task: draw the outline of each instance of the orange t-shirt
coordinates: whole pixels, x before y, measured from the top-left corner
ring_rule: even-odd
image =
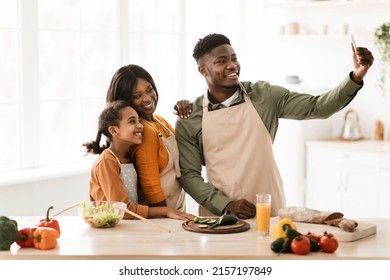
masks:
[[[90,197],[91,201],[117,201],[126,203],[129,210],[146,218],[148,215],[149,206],[137,204],[129,201],[128,195],[123,182],[120,176],[120,165],[114,155],[107,150],[104,150],[99,156],[92,167],[90,175]],[[126,213],[125,214],[124,219],[132,219],[134,217]],[[124,162],[124,159],[118,159],[123,162]]]
[[[148,204],[154,204],[163,201],[166,197],[162,188],[160,180],[160,172],[164,170],[168,163],[169,157],[167,150],[162,140],[158,135],[155,129],[145,121],[141,121],[144,127],[143,132],[143,139],[142,144],[138,145],[135,149],[133,156],[141,188],[142,191]],[[169,132],[157,121],[153,121],[152,125],[166,138],[170,136]],[[173,132],[175,131],[168,122],[160,116],[154,114],[154,118],[159,120]]]

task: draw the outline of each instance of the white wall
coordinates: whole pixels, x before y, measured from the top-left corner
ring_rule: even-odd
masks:
[[[59,177],[48,179],[46,179],[6,186],[0,186],[0,194],[1,198],[0,211],[0,215],[13,216],[21,215],[45,217],[48,207],[53,206],[53,210],[49,213],[53,214],[63,209],[69,205],[76,202],[80,202],[84,200],[89,201],[88,189],[89,183],[89,172],[84,172],[83,174],[69,175],[66,177]],[[63,215],[78,215],[75,208],[64,213]]]

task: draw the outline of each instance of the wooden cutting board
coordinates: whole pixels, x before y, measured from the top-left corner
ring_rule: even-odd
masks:
[[[247,222],[240,220],[235,223],[235,224],[231,225],[227,225],[217,226],[213,228],[203,228],[199,227],[199,224],[194,222],[195,221],[187,221],[182,224],[182,226],[185,230],[193,232],[201,233],[220,234],[236,233],[243,232],[249,230],[250,226]]]
[[[358,240],[374,234],[376,234],[376,230],[377,226],[375,224],[364,222],[357,221],[359,226],[352,232],[347,232],[340,229],[340,228],[323,224],[316,224],[302,223],[294,222],[298,229],[299,233],[305,234],[308,232],[317,233],[315,234],[321,233],[325,231],[332,234],[341,242],[348,242]],[[271,224],[272,228],[279,219],[275,219],[271,219]]]

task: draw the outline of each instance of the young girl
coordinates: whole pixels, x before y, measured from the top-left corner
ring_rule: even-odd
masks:
[[[166,217],[185,220],[194,218],[193,216],[168,207],[152,207],[138,204],[137,185],[137,174],[133,164],[130,162],[128,152],[131,146],[141,144],[142,142],[143,126],[140,122],[137,112],[125,101],[117,101],[110,104],[101,114],[99,118],[98,129],[98,133],[95,141],[91,141],[83,144],[87,153],[100,154],[92,168],[90,178],[90,199],[93,201],[116,201],[125,202],[129,210],[134,212],[143,217]],[[102,133],[107,139],[106,144],[100,147],[100,144]],[[124,217],[126,219],[135,218],[126,213]]]

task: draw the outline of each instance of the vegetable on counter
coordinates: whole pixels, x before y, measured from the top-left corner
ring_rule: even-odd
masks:
[[[289,221],[282,221],[286,218],[284,218],[276,225],[273,234],[274,238],[278,236],[270,245],[272,251],[279,254],[284,253],[293,253],[301,255],[305,255],[311,252],[316,252],[321,251],[325,253],[332,253],[336,251],[338,247],[338,242],[336,238],[330,233],[324,232],[321,234],[317,234],[309,232],[305,235],[301,234],[295,226],[295,230],[292,225]],[[280,232],[283,228],[284,235]]]
[[[304,236],[306,236],[311,239],[312,239],[316,242],[319,243],[320,239],[321,236],[317,234],[310,232],[309,232]]]
[[[55,229],[50,227],[39,227],[34,231],[33,235],[33,239],[34,247],[38,249],[47,250],[55,248],[57,245],[57,240],[60,236],[59,232]]]
[[[45,218],[40,220],[40,221],[37,225],[37,227],[49,227],[54,229],[58,231],[58,232],[60,236],[60,227],[58,222],[55,218],[51,218],[49,215],[50,210],[54,209],[53,208],[53,206],[50,206],[47,211],[46,216]]]
[[[116,209],[112,208],[108,202],[104,202],[97,206],[92,203],[88,205],[84,200],[81,204],[83,219],[89,224],[93,227],[100,228],[109,228],[114,226],[120,221],[121,217],[120,213]]]
[[[36,227],[32,227],[34,228],[25,228],[18,231],[18,234],[16,242],[20,247],[26,247],[26,248],[30,247],[34,247],[34,241],[33,243],[34,238],[33,234],[36,229]]]
[[[7,216],[0,216],[0,251],[10,250],[11,245],[17,240],[18,234],[18,225],[16,221],[8,218]]]
[[[275,224],[272,234],[273,240],[276,240],[281,237],[287,240],[288,238],[286,234],[286,229],[290,228],[294,230],[297,230],[297,227],[290,218],[284,218]]]
[[[228,225],[232,225],[237,223],[239,219],[236,215],[230,214],[224,214],[218,218],[218,220],[213,218],[199,217],[194,217],[193,222],[194,220],[194,223],[198,224],[198,227],[203,228],[213,228],[217,226]]]
[[[308,237],[301,235],[293,238],[290,247],[291,245],[291,251],[296,254],[302,255],[306,255],[307,254],[311,251],[311,243]]]
[[[286,240],[282,237],[279,238],[275,240],[271,243],[271,250],[276,253],[280,253],[283,247],[283,245],[285,241]]]
[[[320,250],[323,252],[328,253],[332,253],[336,251],[338,247],[338,241],[334,236],[333,234],[324,232],[324,233],[320,239],[319,244]]]
[[[220,217],[217,222],[216,222],[209,227],[209,228],[213,228],[217,226],[224,225],[232,225],[238,222],[238,217],[232,214],[225,214],[221,216]]]

